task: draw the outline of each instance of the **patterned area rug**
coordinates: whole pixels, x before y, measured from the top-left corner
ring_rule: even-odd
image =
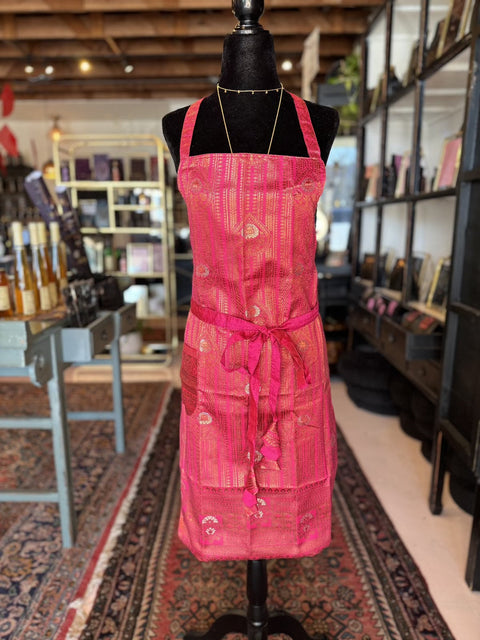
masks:
[[[431,598],[424,580],[373,492],[347,444],[339,433],[339,469],[335,491],[332,545],[317,557],[298,560],[276,560],[268,562],[270,612],[280,608],[296,616],[311,635],[326,633],[333,640],[411,640],[415,639],[454,640]],[[245,562],[200,563],[180,543],[176,534],[179,509],[178,461],[174,457],[180,405],[179,393],[174,391],[158,442],[148,463],[126,523],[114,549],[87,620],[80,616],[64,625],[55,638],[59,640],[78,638],[82,640],[177,640],[190,630],[206,631],[218,616],[231,609],[245,609]],[[167,486],[164,473],[167,460],[171,465],[172,472]],[[241,634],[228,634],[228,640],[240,640]],[[287,640],[288,636],[279,634],[269,637]]]
[[[78,526],[78,538],[74,548],[65,551],[62,547],[57,504],[0,503],[0,639],[5,640],[21,639],[42,640],[54,638],[69,611],[67,606],[81,594],[93,593],[92,586],[101,579],[102,569],[126,517],[151,449],[157,438],[171,389],[167,383],[143,384],[124,384],[125,431],[127,452],[122,456],[115,453],[113,421],[70,422],[70,428],[75,506]],[[2,490],[14,487],[55,489],[51,433],[44,431],[0,429],[0,486]],[[30,384],[6,384],[2,386],[0,409],[1,415],[48,415],[48,396],[45,389],[37,389]],[[66,387],[69,410],[83,410],[87,407],[112,410],[111,384],[73,384]],[[168,482],[172,462],[167,462],[164,474]],[[157,476],[162,474],[162,464],[157,469]]]

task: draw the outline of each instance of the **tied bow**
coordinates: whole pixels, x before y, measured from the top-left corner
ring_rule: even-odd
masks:
[[[201,306],[192,299],[191,311],[202,320],[233,332],[228,340],[221,358],[221,363],[225,370],[230,372],[236,370],[243,372],[249,376],[250,390],[248,413],[248,426],[247,435],[250,466],[243,495],[243,501],[250,515],[256,512],[256,496],[258,489],[254,468],[255,462],[255,445],[258,423],[258,410],[260,390],[259,364],[263,347],[268,340],[271,344],[271,366],[270,373],[269,406],[272,422],[263,437],[263,443],[260,451],[271,468],[278,468],[277,462],[280,457],[280,444],[277,426],[278,422],[276,414],[277,404],[280,389],[281,349],[286,349],[291,356],[296,372],[298,386],[303,387],[311,384],[311,377],[302,357],[290,335],[289,332],[307,325],[318,317],[317,307],[303,315],[291,318],[277,328],[258,325],[242,318],[221,313]],[[246,366],[242,364],[230,367],[225,364],[228,351],[239,341],[245,341],[249,344]]]

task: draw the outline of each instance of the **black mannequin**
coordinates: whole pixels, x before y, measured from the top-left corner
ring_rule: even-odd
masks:
[[[233,33],[225,37],[219,86],[229,89],[267,90],[281,87],[277,72],[273,40],[269,32],[264,30],[258,22],[263,12],[263,0],[232,0],[233,10],[239,22]],[[266,640],[268,635],[285,632],[294,640],[311,640],[301,625],[293,616],[283,613],[269,617],[266,605],[268,586],[265,560],[249,560],[247,567],[247,592],[249,604],[247,616],[234,612],[220,617],[206,634],[187,633],[184,640],[219,640],[229,632],[248,633],[248,640]],[[233,152],[267,153],[274,124],[281,91],[264,93],[220,92]],[[203,99],[191,143],[190,155],[230,152],[217,92]],[[271,154],[297,156],[308,155],[292,97],[284,91],[271,150]],[[339,125],[338,113],[334,109],[306,102],[323,160],[326,162]],[[180,162],[180,144],[183,125],[188,106],[164,116],[162,124],[164,136],[177,168]]]
[[[271,89],[280,86],[276,66],[273,40],[269,32],[262,29],[257,23],[258,30],[250,28],[243,30],[239,28],[225,37],[219,86],[231,89]],[[244,93],[220,92],[233,151],[240,152],[266,153],[274,123],[279,97],[277,92],[249,94]],[[190,150],[191,155],[220,152],[228,153],[229,149],[216,91],[204,99],[200,108]],[[296,156],[308,156],[292,97],[285,91],[271,150],[272,154]],[[324,162],[326,162],[334,139],[338,130],[339,118],[336,110],[306,101]],[[170,113],[163,118],[163,132],[177,169],[180,161],[179,154],[180,142],[183,124],[188,106]],[[263,6],[263,2],[244,2],[233,2],[237,7],[237,15],[242,23],[241,5]]]

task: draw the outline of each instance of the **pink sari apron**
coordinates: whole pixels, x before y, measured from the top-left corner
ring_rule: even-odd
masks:
[[[194,265],[191,309],[187,321],[181,371],[182,407],[180,430],[180,457],[182,504],[178,535],[199,560],[287,558],[315,555],[330,543],[332,490],[336,469],[336,439],[325,340],[317,305],[315,210],[325,182],[325,169],[305,102],[292,95],[308,152],[308,157],[242,153],[209,153],[190,157],[190,145],[201,100],[191,106],[186,115],[182,135],[178,184],[188,208]]]

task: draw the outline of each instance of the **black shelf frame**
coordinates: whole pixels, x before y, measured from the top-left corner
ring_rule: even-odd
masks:
[[[433,451],[432,472],[429,503],[431,512],[438,515],[442,509],[442,498],[447,450],[453,449],[473,473],[476,480],[472,526],[465,578],[471,590],[480,590],[480,379],[480,350],[460,328],[468,326],[475,336],[480,334],[480,300],[476,301],[478,306],[472,306],[472,300],[463,301],[463,288],[475,277],[466,266],[466,257],[477,259],[476,248],[480,243],[480,228],[476,222],[478,217],[478,188],[476,184],[480,179],[480,4],[477,0],[474,8],[472,34],[463,40],[471,45],[469,84],[469,93],[465,113],[465,129],[469,134],[464,136],[461,162],[457,187],[458,192],[455,221],[451,271],[444,342],[441,385],[437,414],[436,430]],[[469,409],[461,417],[454,405],[458,395]],[[469,382],[458,383],[459,365],[463,377],[468,378]],[[462,357],[467,351],[469,355],[468,362]],[[467,238],[476,242],[467,243]]]
[[[366,209],[375,209],[376,217],[375,263],[372,286],[379,286],[379,266],[383,219],[391,205],[403,205],[407,221],[405,243],[406,269],[400,303],[407,308],[413,303],[412,288],[413,273],[412,252],[415,227],[418,208],[424,201],[455,197],[455,212],[451,272],[446,313],[445,331],[440,360],[435,360],[435,366],[440,373],[438,393],[428,396],[437,403],[430,496],[430,510],[437,515],[441,512],[441,499],[446,462],[446,452],[449,447],[458,453],[477,478],[473,524],[466,571],[466,581],[471,589],[480,590],[480,341],[478,345],[478,393],[471,398],[468,410],[476,414],[476,423],[469,433],[464,424],[456,424],[450,409],[456,401],[461,415],[464,410],[462,390],[456,389],[457,399],[452,399],[453,375],[457,350],[463,346],[464,352],[469,346],[458,327],[462,322],[479,329],[476,335],[480,335],[480,299],[477,308],[472,300],[462,300],[462,284],[465,278],[473,278],[475,274],[464,273],[465,251],[472,233],[477,233],[480,247],[480,227],[477,223],[480,174],[480,38],[480,0],[474,0],[472,31],[453,44],[437,59],[426,67],[427,42],[430,0],[422,0],[419,18],[419,44],[417,68],[412,82],[392,96],[387,97],[387,82],[384,78],[379,104],[374,112],[363,115],[358,131],[357,193],[361,193],[363,179],[366,133],[366,125],[376,119],[380,119],[380,177],[378,181],[376,197],[371,201],[357,200],[354,207],[352,235],[352,289],[359,290],[358,278],[363,214]],[[458,56],[470,49],[468,90],[463,123],[464,136],[461,161],[456,187],[434,191],[420,192],[422,126],[424,117],[424,104],[430,78]],[[400,197],[387,197],[382,194],[382,176],[385,165],[390,109],[400,101],[411,96],[413,103],[412,113],[414,118],[412,131],[409,181],[406,194]],[[365,104],[367,95],[368,37],[376,20],[382,15],[386,23],[384,71],[390,69],[392,38],[392,19],[396,0],[387,0],[384,6],[376,12],[362,41],[363,70],[360,94],[361,104]],[[371,333],[371,323],[366,323],[364,331],[361,322],[350,328],[349,345],[353,345],[353,331],[359,332],[383,353],[382,342]],[[353,313],[362,308],[359,295],[350,301]],[[408,377],[425,393],[425,385],[412,374]]]
[[[356,202],[356,206],[360,208],[365,208],[383,205],[384,206],[394,204],[398,204],[428,200],[439,198],[454,197],[457,195],[457,189],[455,187],[429,192],[422,192],[405,195],[397,198],[393,197],[383,197],[370,201],[360,201]],[[473,180],[480,179],[480,175],[478,178],[473,178]]]

